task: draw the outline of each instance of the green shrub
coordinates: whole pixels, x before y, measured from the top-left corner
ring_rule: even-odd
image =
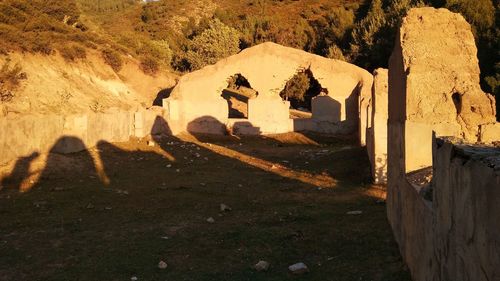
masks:
[[[145,41],[148,42],[144,44],[143,48],[143,52],[148,54],[152,57],[156,58],[156,60],[165,66],[169,66],[172,62],[173,53],[167,41],[165,40],[153,40],[149,41]]]
[[[199,69],[209,64],[213,64],[219,60],[239,52],[239,32],[233,28],[227,26],[217,19],[215,19],[209,22],[209,28],[205,30],[200,34],[194,37],[188,44],[185,58],[189,65],[191,70]]]
[[[310,69],[301,69],[287,82],[284,89],[280,93],[280,97],[286,100],[290,101],[291,107],[296,109],[303,108],[311,109],[312,98],[317,95],[321,93],[323,89],[318,81],[314,78],[313,74]]]
[[[102,56],[106,64],[107,64],[112,67],[112,68],[115,72],[119,72],[123,66],[123,62],[121,57],[120,54],[113,50],[109,48],[105,48],[107,49],[102,50]]]
[[[474,28],[480,31],[486,30],[492,27],[495,22],[495,8],[491,0],[446,0],[446,7],[451,10],[462,14],[470,24],[472,24]]]
[[[327,52],[327,58],[339,60],[345,61],[346,60],[341,49],[336,45],[331,45],[333,46],[330,46]]]

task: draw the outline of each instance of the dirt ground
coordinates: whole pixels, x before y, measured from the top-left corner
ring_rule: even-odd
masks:
[[[364,149],[355,146],[355,140],[294,133],[276,136],[239,138],[227,136],[222,137],[190,136],[156,138],[156,145],[152,146],[146,139],[117,144],[102,142],[94,149],[70,155],[49,155],[40,177],[27,192],[20,192],[22,173],[3,181],[0,193],[0,280],[129,280],[133,277],[143,280],[361,280],[400,281],[411,280],[399,254],[386,218],[381,188],[370,185],[368,160]],[[303,261],[311,271],[296,277],[288,272],[288,265]],[[268,261],[270,265],[268,272],[257,272],[251,267],[260,260]],[[220,204],[227,204],[233,210],[221,212]],[[158,269],[160,260],[169,264],[166,269]],[[363,211],[358,215],[349,215],[350,211]],[[212,216],[214,223],[206,222]]]

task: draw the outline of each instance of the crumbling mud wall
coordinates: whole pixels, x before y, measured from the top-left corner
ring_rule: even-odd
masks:
[[[395,122],[404,122],[406,172],[414,171],[431,165],[431,141],[432,131],[444,136],[456,136],[474,142],[480,139],[480,126],[495,123],[495,101],[492,95],[486,94],[479,87],[479,70],[476,47],[470,26],[460,14],[452,13],[445,9],[422,8],[411,10],[405,18],[398,32],[396,45],[389,62],[389,103],[392,103],[392,113],[389,109],[389,119]]]
[[[349,63],[325,58],[292,48],[284,47],[274,43],[265,43],[244,50],[240,53],[197,71],[187,74],[182,77],[169,98],[163,101],[164,107],[168,108],[169,120],[175,120],[179,125],[179,131],[187,130],[207,132],[207,128],[213,128],[212,133],[220,133],[220,128],[216,126],[207,126],[207,122],[200,122],[210,117],[210,122],[235,126],[244,126],[239,131],[264,133],[282,133],[291,131],[304,130],[320,131],[338,127],[342,127],[344,132],[356,134],[360,127],[366,127],[366,120],[360,120],[359,113],[360,106],[358,100],[360,96],[365,97],[365,101],[371,98],[372,75],[366,71]],[[309,69],[327,93],[328,102],[324,106],[331,106],[327,112],[318,109],[321,98],[313,102],[313,118],[294,122],[289,116],[289,102],[282,100],[279,95],[288,80],[294,76],[297,72],[304,69]],[[246,78],[253,89],[258,92],[258,96],[248,101],[248,119],[236,121],[228,119],[228,104],[221,96],[222,92],[228,85],[228,78],[236,74],[240,74]],[[324,122],[329,122],[332,126],[324,126]],[[361,137],[364,144],[364,132]],[[204,123],[197,126],[199,122]]]
[[[371,125],[367,130],[367,149],[371,165],[373,181],[377,184],[385,184],[387,181],[387,132],[388,110],[388,70],[380,68],[374,71],[374,80],[372,94],[372,100]]]
[[[482,92],[479,87],[479,71],[474,41],[470,27],[461,16],[444,9],[418,8],[409,11],[398,32],[396,44],[389,63],[389,89],[388,144],[387,148],[388,166],[387,208],[388,218],[403,257],[416,281],[438,280],[443,281],[470,280],[495,280],[499,278],[498,270],[493,264],[498,265],[499,226],[498,211],[491,207],[500,205],[498,169],[499,156],[492,156],[490,152],[498,153],[498,148],[478,149],[465,150],[453,143],[443,144],[447,140],[438,140],[433,153],[433,135],[444,136],[453,136],[472,143],[479,141],[494,143],[500,139],[498,125],[495,121],[495,104],[492,96]],[[412,180],[409,173],[417,175],[432,165],[433,178],[430,184],[420,184]]]

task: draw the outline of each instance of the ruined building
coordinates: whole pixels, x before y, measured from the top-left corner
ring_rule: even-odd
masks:
[[[444,9],[420,8],[410,10],[399,29],[388,69],[378,69],[372,74],[352,64],[322,57],[272,43],[264,43],[182,77],[168,98],[163,100],[163,106],[131,111],[116,111],[65,116],[28,116],[14,120],[0,119],[0,165],[35,151],[46,152],[61,135],[72,135],[83,141],[62,143],[54,150],[63,153],[79,151],[86,147],[93,147],[98,140],[125,141],[131,136],[143,137],[149,134],[177,134],[181,132],[252,135],[304,131],[333,134],[357,135],[359,144],[366,145],[375,183],[387,183],[387,215],[403,257],[415,281],[473,281],[500,280],[500,152],[500,124],[495,121],[495,99],[480,89],[477,51],[470,25],[461,16]],[[306,71],[318,84],[319,92],[309,101],[311,109],[303,118],[291,118],[290,102],[280,95],[290,79],[300,71]],[[168,122],[168,128],[155,125],[154,120],[159,116]]]

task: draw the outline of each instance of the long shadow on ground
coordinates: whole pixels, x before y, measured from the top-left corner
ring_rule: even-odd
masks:
[[[232,150],[247,152],[253,157],[273,160],[273,149],[266,149],[266,141],[224,140],[220,143],[201,143],[195,140],[189,141],[169,136],[155,136],[155,147],[149,146],[147,140],[133,140],[127,143],[115,144],[100,142],[96,148],[69,155],[52,154],[42,177],[29,192],[21,193],[9,188],[0,192],[0,280],[130,280],[134,275],[141,280],[285,280],[292,277],[287,270],[288,265],[301,261],[308,265],[311,272],[299,280],[324,280],[334,276],[335,280],[411,280],[401,260],[385,216],[385,208],[363,192],[363,188],[336,188],[324,189],[297,179],[281,176],[278,172],[261,168],[231,157],[231,152],[221,156],[212,147],[230,145]],[[257,273],[250,267],[261,259],[269,261],[272,266],[268,272]],[[336,158],[310,159],[310,166],[336,165]],[[279,159],[294,163],[297,152],[292,149],[281,151]],[[365,171],[357,169],[355,161],[344,161],[345,169],[359,170],[360,177],[366,177]],[[359,157],[359,151],[346,149],[342,158]],[[160,259],[168,263],[168,269],[160,270],[157,266]],[[345,212],[362,209],[363,215],[349,216]],[[231,207],[232,211],[220,212],[221,202]],[[325,147],[312,146],[303,148],[318,152]],[[214,223],[207,223],[209,216],[215,219]]]

